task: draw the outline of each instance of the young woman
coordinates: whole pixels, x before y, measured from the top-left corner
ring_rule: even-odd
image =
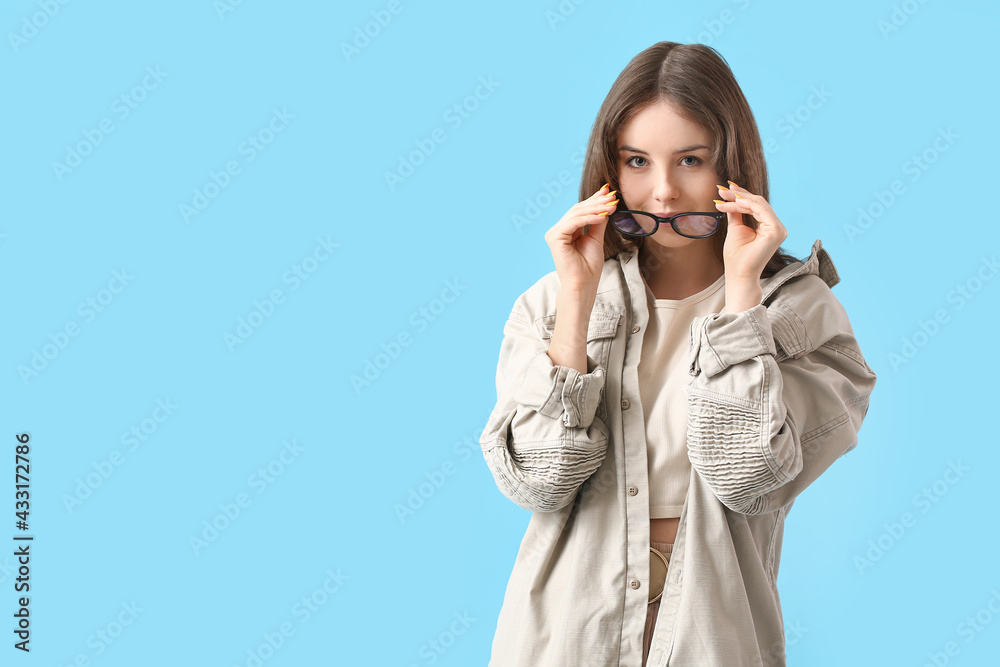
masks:
[[[788,232],[770,205],[765,160],[753,114],[727,63],[715,50],[703,45],[660,42],[636,56],[615,81],[594,123],[582,175],[581,198],[545,235],[556,268],[517,298],[505,327],[496,378],[498,399],[479,443],[500,492],[532,514],[508,584],[492,647],[491,666],[716,666],[785,665],[783,620],[776,583],[785,518],[797,496],[841,456],[854,448],[876,378],[862,355],[845,310],[831,291],[840,276],[818,239],[809,258],[799,261],[779,249]]]

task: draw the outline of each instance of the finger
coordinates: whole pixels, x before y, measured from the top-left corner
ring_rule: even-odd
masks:
[[[608,216],[598,216],[598,222],[593,222],[588,225],[592,231],[591,231],[590,235],[603,238],[603,234],[608,222]]]
[[[759,201],[767,201],[760,195],[755,194],[731,181],[728,181],[730,185],[730,191],[734,192],[734,194],[738,194],[741,198],[757,199]]]
[[[580,202],[581,203],[587,202],[588,203],[594,202],[599,203],[616,199],[618,196],[618,190],[613,190],[609,187],[603,187],[596,193],[587,199]]]
[[[612,211],[613,213],[620,201],[616,192],[613,192],[608,195],[610,198],[604,201],[600,201],[588,210],[596,214],[606,218]]]
[[[617,191],[613,191],[606,194],[593,196],[574,205],[577,215],[594,216],[607,212],[608,215],[615,210],[619,202]]]
[[[610,189],[610,184],[606,183],[597,191],[587,199],[593,199],[605,194],[607,194]]]
[[[556,237],[563,240],[572,240],[577,236],[577,232],[590,226],[599,226],[599,230],[602,234],[610,212],[613,212],[617,205],[617,201],[604,204],[592,204],[576,215],[570,216],[552,229]]]
[[[592,202],[596,202],[600,203],[614,200],[618,198],[618,191],[614,190],[608,191],[607,189],[603,189],[585,201]]]
[[[719,208],[730,212],[750,213],[760,220],[759,215],[768,215],[770,212],[770,207],[760,198],[756,199],[737,194],[734,194],[734,199],[725,203],[725,208]]]
[[[603,227],[609,219],[610,213],[615,210],[616,205],[598,205],[588,208],[584,211],[568,220],[564,224],[561,228],[557,227],[557,231],[567,237],[574,235],[576,231],[581,228],[585,229],[589,226],[595,226],[600,225],[600,231],[603,232]]]
[[[731,201],[735,199],[735,193],[729,188],[724,185],[717,185],[719,195],[723,200],[727,201]]]
[[[582,234],[589,236],[603,243],[606,225],[607,227],[608,216],[598,216],[598,222],[592,222],[585,226],[584,226]]]
[[[737,226],[746,226],[742,213],[752,213],[746,206],[747,199],[723,185],[718,185],[720,195],[725,198],[721,200],[714,200],[716,207],[719,211],[727,213],[727,223],[730,229]]]
[[[719,204],[717,199],[716,207],[720,210],[728,213],[730,225],[737,224],[746,224],[745,220],[741,223],[742,214],[752,216],[757,222],[756,226],[758,233],[766,232],[770,229],[776,229],[780,227],[780,223],[769,204],[761,198],[760,201],[740,196],[739,198]]]

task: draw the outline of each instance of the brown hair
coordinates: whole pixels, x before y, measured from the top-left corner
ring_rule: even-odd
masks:
[[[615,190],[619,189],[617,140],[621,128],[639,111],[649,105],[663,100],[675,107],[682,116],[706,129],[712,138],[711,162],[721,181],[731,180],[769,200],[768,176],[762,144],[754,116],[746,99],[725,59],[711,46],[662,41],[646,49],[633,58],[614,82],[599,111],[591,132],[581,178],[580,201],[590,197],[606,182]],[[605,261],[625,249],[640,248],[645,239],[624,236],[611,224],[606,224],[604,239]],[[762,277],[769,277],[797,259],[778,247],[762,272]],[[722,262],[727,226],[724,222],[712,238],[716,255]],[[759,221],[745,213],[742,220],[755,231]]]

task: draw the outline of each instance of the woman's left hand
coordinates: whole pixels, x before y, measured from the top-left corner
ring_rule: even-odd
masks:
[[[725,271],[728,278],[759,280],[763,270],[769,260],[788,236],[787,230],[764,197],[752,193],[729,180],[730,189],[718,188],[724,203],[716,203],[717,210],[728,213],[727,237],[723,249]],[[741,214],[753,216],[758,222],[756,230],[744,224],[741,219]]]

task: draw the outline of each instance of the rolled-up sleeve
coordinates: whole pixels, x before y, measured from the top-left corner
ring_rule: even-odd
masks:
[[[500,491],[519,506],[532,511],[555,511],[571,503],[583,482],[595,472],[605,457],[609,436],[608,428],[596,415],[605,388],[606,370],[588,355],[588,372],[584,374],[575,369],[553,363],[548,354],[548,341],[541,338],[526,315],[515,306],[505,326],[496,375],[497,401],[480,439],[484,457]]]
[[[762,354],[775,354],[776,350],[770,323],[766,315],[768,309],[763,305],[758,305],[738,313],[713,314],[699,318],[697,322],[692,324],[692,336],[697,336],[696,346],[704,349],[704,353],[692,355],[691,371],[697,376],[698,367],[709,376],[714,376],[732,366],[754,358]]]
[[[531,359],[513,399],[519,404],[534,410],[545,416],[555,419],[561,419],[565,427],[588,427],[594,419],[605,383],[605,369],[599,366],[591,357],[587,356],[588,372],[584,375],[574,368],[554,364],[546,349],[538,352]]]
[[[801,316],[779,305],[774,311],[774,323],[767,306],[761,304],[737,313],[716,314],[695,318],[690,329],[690,373],[694,376],[688,387],[688,452],[692,466],[704,478],[720,501],[733,511],[745,514],[764,514],[790,505],[796,497],[838,458],[855,447],[877,377],[864,360],[843,307],[827,289],[824,298],[805,309]],[[790,342],[805,346],[787,345],[796,352],[776,361],[777,349],[772,323]]]

